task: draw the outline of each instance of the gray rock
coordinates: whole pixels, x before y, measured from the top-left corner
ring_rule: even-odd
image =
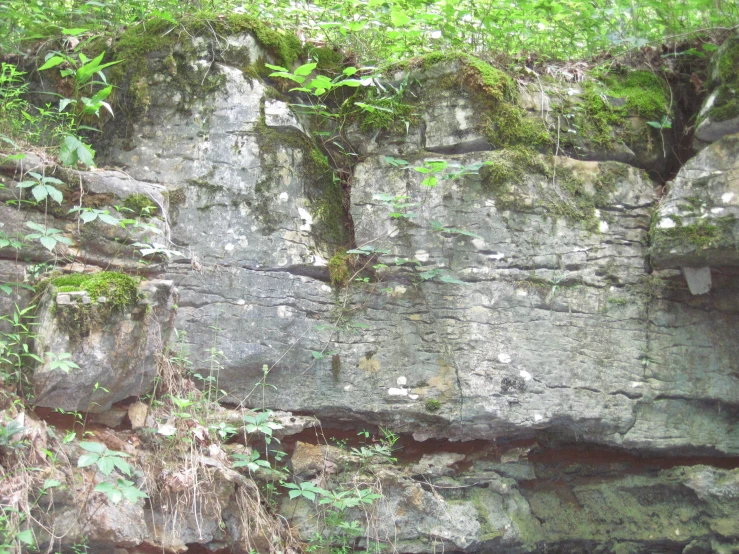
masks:
[[[706,294],[711,290],[711,273],[709,267],[692,268],[690,267],[682,267],[683,276],[684,275],[691,293],[695,295]]]
[[[683,166],[674,181],[670,183],[667,195],[661,202],[652,226],[652,245],[650,251],[652,264],[657,268],[694,267],[723,267],[739,265],[739,185],[733,175],[738,170],[739,135],[729,135],[706,148]]]
[[[160,325],[169,320],[171,307],[170,298],[172,282],[156,281],[143,284],[139,292],[153,298],[147,313],[137,307],[125,306],[121,309],[112,308],[106,304],[93,303],[85,292],[69,292],[57,295],[52,286],[40,308],[38,334],[34,350],[44,361],[34,370],[33,379],[36,405],[70,411],[83,411],[95,413],[107,412],[114,403],[132,396],[142,395],[150,390],[157,375],[157,353],[161,342]],[[47,356],[48,351],[58,356],[62,353],[70,354],[70,359],[80,367],[67,370],[53,367],[54,359]],[[126,415],[122,410],[120,419]]]
[[[273,127],[287,129],[293,129],[305,134],[305,130],[291,110],[288,104],[279,100],[269,99],[265,99],[264,104],[265,124],[269,127]]]

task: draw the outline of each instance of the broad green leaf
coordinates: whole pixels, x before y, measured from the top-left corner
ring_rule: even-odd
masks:
[[[48,236],[43,236],[39,238],[40,243],[49,251],[53,251],[58,241],[54,237]]]
[[[294,70],[294,74],[300,76],[306,76],[310,74],[316,67],[318,63],[308,63],[300,66]]]
[[[82,468],[95,464],[100,457],[96,454],[84,454],[79,457],[77,467]]]
[[[32,531],[30,529],[26,529],[18,533],[14,536],[18,541],[26,545],[30,546],[34,546],[35,542]]]
[[[94,442],[80,442],[79,446],[84,450],[98,454],[103,454],[107,450],[106,446],[100,443]]]
[[[77,36],[88,31],[88,29],[84,28],[66,28],[62,29],[62,34],[69,36]]]
[[[100,457],[97,463],[97,467],[104,475],[109,476],[115,468],[115,457],[108,456]]]
[[[59,56],[53,56],[48,58],[44,64],[39,68],[39,72],[40,71],[52,68],[57,66],[64,62],[66,58]]]

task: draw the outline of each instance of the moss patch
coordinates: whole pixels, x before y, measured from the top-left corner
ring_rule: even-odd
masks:
[[[480,171],[483,192],[494,197],[497,209],[524,212],[543,211],[557,219],[561,218],[570,223],[581,223],[588,232],[598,232],[600,221],[595,211],[609,204],[611,195],[617,188],[620,181],[629,177],[628,166],[615,162],[603,162],[598,165],[598,172],[588,176],[587,182],[568,165],[562,165],[562,161],[555,159],[548,160],[542,155],[529,149],[520,147],[493,152],[488,158],[488,165],[483,166]]]
[[[347,285],[351,276],[351,263],[350,265],[351,256],[342,251],[340,251],[332,256],[328,263],[328,269],[331,283],[335,286],[340,287]]]
[[[182,95],[185,106],[192,97],[204,96],[220,87],[224,77],[217,72],[193,66],[188,56],[194,51],[193,40],[199,37],[209,40],[215,40],[219,37],[248,33],[252,33],[260,44],[272,55],[278,64],[289,67],[297,60],[302,51],[302,46],[298,38],[293,35],[274,30],[262,22],[245,15],[211,16],[206,14],[195,17],[186,17],[179,20],[179,27],[161,19],[156,19],[133,26],[120,35],[109,49],[102,39],[93,47],[99,51],[108,50],[113,59],[123,62],[109,68],[110,82],[119,86],[127,81],[128,86],[121,89],[130,105],[136,110],[146,111],[151,103],[149,76],[156,61],[148,59],[151,53],[162,53],[156,69],[171,79],[171,89],[176,90]],[[264,60],[249,60],[247,49],[231,48],[217,55],[229,55],[227,61],[251,73],[252,65],[263,65]]]
[[[671,216],[677,225],[671,228],[663,229],[657,228],[655,224],[652,228],[652,243],[664,251],[677,250],[684,250],[687,245],[698,250],[706,250],[714,248],[739,248],[739,244],[735,243],[733,230],[737,222],[735,216],[728,216],[717,218],[701,218],[692,223],[685,224],[680,216]]]
[[[623,73],[608,74],[602,78],[609,95],[618,98],[625,99],[625,107],[628,113],[638,115],[646,120],[659,120],[668,113],[670,102],[669,89],[662,79],[650,71],[636,70]]]
[[[110,305],[115,309],[120,309],[135,304],[138,298],[137,283],[133,278],[125,274],[116,272],[101,272],[94,274],[74,274],[64,275],[51,280],[50,284],[57,288],[57,292],[71,292],[82,291],[86,292],[94,302],[98,297],[106,297]]]
[[[440,410],[441,404],[439,400],[435,399],[428,399],[425,403],[424,407],[426,411],[430,413],[434,413]]]
[[[102,272],[94,274],[70,274],[55,278],[46,284],[53,287],[52,294],[83,291],[87,293],[93,303],[87,304],[60,305],[54,304],[54,314],[59,323],[59,327],[64,330],[73,341],[79,340],[90,333],[92,329],[104,326],[114,312],[121,311],[127,307],[135,305],[138,299],[137,284],[133,278],[125,274],[114,272]],[[105,297],[106,301],[102,303],[96,301],[101,297]]]
[[[151,198],[144,194],[132,194],[125,199],[123,204],[126,208],[130,209],[135,217],[152,217],[160,214],[160,210],[159,207]]]

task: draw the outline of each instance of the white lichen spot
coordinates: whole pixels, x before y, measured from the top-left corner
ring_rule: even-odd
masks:
[[[494,260],[498,261],[503,259],[505,256],[505,254],[500,252],[496,252],[495,254],[492,254],[488,256],[488,258]]]
[[[292,318],[292,314],[287,306],[278,306],[277,309],[277,316],[281,318]]]
[[[246,304],[246,301],[243,299],[238,299],[236,303],[237,305],[242,306]]]
[[[721,197],[722,202],[726,204],[727,204],[733,200],[735,196],[735,193],[731,192],[726,192],[728,193],[724,193]]]
[[[535,422],[537,422],[543,420],[543,416],[539,414],[534,414],[534,418]]]
[[[399,386],[403,386],[407,384],[407,378],[404,376],[400,376],[402,377],[398,377],[396,381]]]
[[[415,394],[411,394],[407,397],[412,400],[417,400],[419,397],[419,395]]]
[[[227,243],[224,247],[224,249],[228,252],[232,252],[235,248],[235,246],[231,243]]]
[[[402,388],[389,388],[387,393],[391,396],[408,396],[408,389]]]
[[[630,384],[632,388],[637,388],[643,385],[642,384],[641,382],[631,382]]]
[[[720,213],[724,211],[724,208],[722,207],[715,207],[710,210],[712,214],[716,214]]]
[[[406,287],[401,285],[396,285],[390,293],[391,298],[392,297],[397,297],[401,296],[407,292],[407,288]]]
[[[289,196],[287,192],[282,192],[279,196],[279,200],[282,202],[287,202],[289,198]]]
[[[658,230],[659,229],[667,229],[676,227],[676,223],[672,218],[666,217],[661,219],[660,220],[657,225]]]
[[[484,248],[485,246],[485,240],[481,238],[475,238],[471,240],[472,245],[477,249],[480,250]]]
[[[609,224],[605,221],[601,220],[599,223],[599,231],[602,233],[604,233],[608,231],[609,229]]]
[[[417,250],[415,253],[415,257],[418,261],[423,262],[427,262],[429,259],[429,254],[427,251],[423,250]]]
[[[528,292],[525,290],[520,288],[516,290],[516,295],[521,296],[523,297],[528,296]]]
[[[508,364],[512,361],[512,359],[510,355],[506,353],[501,353],[498,355],[498,359],[501,363]]]
[[[324,284],[324,285],[321,286],[321,290],[324,292],[331,292],[332,290],[330,286]]]
[[[348,392],[352,390],[353,388],[353,386],[351,385],[347,385],[344,387],[344,391]]]
[[[519,374],[524,380],[525,381],[529,381],[533,378],[531,374],[527,371],[523,370],[521,370]]]
[[[299,215],[303,223],[300,228],[301,231],[310,231],[313,223],[313,218],[309,212],[303,208],[299,206],[298,211]]]
[[[313,265],[317,267],[325,267],[328,265],[328,261],[325,258],[318,254],[314,254],[313,259]]]

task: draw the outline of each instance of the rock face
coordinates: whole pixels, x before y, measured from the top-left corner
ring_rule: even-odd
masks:
[[[739,135],[728,135],[703,150],[684,165],[670,187],[656,214],[652,235],[651,259],[655,267],[668,268],[683,266],[699,267],[703,266],[726,267],[739,265],[739,183],[735,177],[739,168]]]
[[[36,244],[21,249],[29,261],[46,263],[67,254],[69,271],[85,264],[156,275],[162,280],[145,282],[154,316],[180,336],[178,354],[192,374],[224,391],[224,404],[301,412],[352,436],[365,427],[384,427],[402,435],[409,454],[396,469],[386,464],[356,485],[383,489],[369,538],[392,541],[399,552],[583,552],[731,552],[739,537],[736,523],[739,385],[739,288],[730,268],[737,265],[737,136],[726,136],[687,162],[661,202],[645,169],[660,173],[670,145],[646,123],[655,114],[628,93],[647,77],[626,75],[605,95],[577,83],[519,82],[473,59],[433,59],[390,75],[390,81],[413,92],[405,118],[374,129],[360,116],[347,127],[345,147],[359,154],[341,183],[312,137],[316,122],[292,113],[287,98],[257,73],[259,63],[275,61],[250,33],[241,33],[223,41],[184,35],[167,51],[155,51],[143,61],[146,73],[127,74],[135,109],[109,126],[99,152],[101,163],[126,170],[60,174],[70,186],[77,177],[98,210],[142,193],[158,217],[141,215],[133,234],[95,222],[79,231],[64,209],[46,216],[74,243],[50,251]],[[58,318],[103,309],[106,302],[80,291],[51,292],[43,307],[37,353],[61,349],[82,368],[65,377],[45,362],[36,371],[38,405],[101,412],[123,398],[148,393],[153,381],[154,330],[138,304],[76,339]],[[99,547],[149,545],[179,552],[193,544],[238,550],[238,487],[248,487],[213,454],[197,462],[220,470],[207,525],[194,520],[173,527],[160,503],[147,504],[147,522],[121,532],[104,522]],[[342,456],[297,432],[292,465],[304,479],[336,479],[372,455]],[[317,529],[306,501],[298,499],[283,506],[306,539]],[[44,213],[2,208],[4,230],[21,233],[27,221],[44,222]],[[0,273],[21,281],[24,265],[11,263],[17,252],[6,246]],[[155,465],[172,487],[189,483]],[[116,520],[139,520],[143,509],[139,504]],[[170,288],[178,289],[177,309],[170,320]],[[616,114],[604,128],[592,110]],[[22,177],[7,169],[10,186]],[[96,382],[107,394],[89,391]],[[150,265],[139,264],[142,248]],[[663,92],[652,90],[656,106]]]
[[[109,296],[93,298],[84,290],[76,292],[61,292],[52,284],[40,309],[38,336],[35,345],[36,353],[44,360],[34,371],[35,401],[36,406],[73,411],[100,413],[108,411],[114,403],[130,397],[143,395],[150,391],[157,376],[157,359],[162,343],[161,324],[166,324],[170,317],[172,281],[153,280],[142,282],[138,289],[140,297],[130,304],[115,305],[115,284],[111,285]],[[72,369],[65,367],[62,357],[48,355],[44,358],[46,352],[64,353],[78,366]]]

